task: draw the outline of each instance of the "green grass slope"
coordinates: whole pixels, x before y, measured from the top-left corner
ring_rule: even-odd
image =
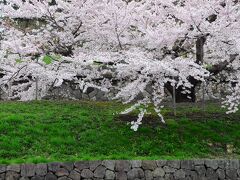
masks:
[[[205,114],[202,114],[200,109],[192,106],[182,106],[178,108],[178,113],[176,117],[172,116],[171,109],[166,108],[163,112],[166,119],[167,124],[161,124],[158,118],[154,116],[147,117],[137,132],[132,131],[127,122],[133,120],[135,115],[127,116],[120,116],[115,114],[124,108],[121,104],[112,102],[64,102],[66,101],[54,102],[40,101],[38,102],[0,102],[0,163],[13,163],[62,161],[114,159],[181,159],[204,158],[240,158],[240,113],[230,115],[226,115],[223,110],[213,104],[207,106]]]

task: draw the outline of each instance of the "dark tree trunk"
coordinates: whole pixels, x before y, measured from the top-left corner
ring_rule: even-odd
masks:
[[[196,90],[196,86],[201,82],[197,80],[193,78],[195,77],[189,76],[188,80],[193,86],[189,89],[187,89],[191,92],[187,94],[183,94],[183,87],[181,86],[177,88],[175,92],[176,92],[176,103],[185,102],[195,102],[196,100],[196,96],[195,92]],[[203,64],[204,60],[204,44],[206,40],[206,37],[204,36],[200,36],[202,37],[197,38],[196,45],[196,63],[199,64]],[[170,83],[167,83],[165,86],[168,91],[169,91],[172,96],[173,94],[173,88]]]
[[[206,40],[206,37],[204,36],[200,36],[202,37],[197,38],[196,45],[196,63],[199,64],[203,64],[204,60],[204,44]]]
[[[191,76],[189,76],[189,81],[193,86],[192,88],[188,89],[190,92],[190,94],[184,94],[182,93],[183,89],[183,87],[178,87],[180,88],[176,89],[176,101],[177,103],[182,102],[194,102],[196,101],[196,97],[195,93],[197,84],[198,86],[201,82],[202,81],[198,81]],[[212,75],[216,75],[227,68],[228,64],[233,62],[238,56],[239,58],[239,54],[231,54],[228,60],[221,62],[218,64],[213,65],[211,69],[209,69],[209,71]],[[204,45],[206,40],[206,36],[202,36],[198,38],[196,42],[196,63],[200,64],[200,65],[204,63]],[[167,83],[165,86],[168,91],[169,91],[172,96],[173,93],[173,88],[170,83]],[[188,96],[192,98],[190,100],[188,97]]]

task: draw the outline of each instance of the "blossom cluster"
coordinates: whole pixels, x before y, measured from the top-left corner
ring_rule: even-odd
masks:
[[[231,0],[181,0],[177,1],[169,0],[149,0],[135,1],[111,0],[72,0],[68,1],[62,0],[49,1],[29,0],[12,0],[0,4],[0,8],[3,13],[1,19],[0,64],[0,90],[7,92],[10,99],[31,100],[36,97],[35,85],[37,80],[42,98],[49,88],[58,87],[66,80],[74,82],[84,91],[90,86],[108,92],[113,86],[119,91],[114,98],[126,103],[136,103],[131,107],[122,113],[128,113],[133,110],[139,110],[138,120],[132,123],[132,129],[137,130],[139,125],[150,104],[154,104],[154,109],[162,121],[164,120],[161,114],[162,101],[165,99],[166,83],[177,90],[181,89],[181,94],[190,94],[198,83],[214,80],[220,81],[219,76],[223,76],[229,85],[228,94],[223,103],[228,106],[230,112],[235,112],[240,102],[239,88],[240,84],[240,65],[239,61],[240,45],[240,2]],[[199,49],[195,47],[198,40],[204,40],[202,44],[202,61],[196,60]],[[23,22],[31,22],[26,27],[22,27]],[[151,92],[146,90],[151,85]]]

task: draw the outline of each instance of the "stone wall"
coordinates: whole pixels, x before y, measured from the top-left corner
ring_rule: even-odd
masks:
[[[57,100],[55,99],[61,100],[65,99],[66,100],[88,100],[101,101],[105,101],[109,100],[107,94],[102,91],[101,91],[98,89],[90,87],[84,92],[77,87],[77,85],[65,82],[59,87],[56,87],[48,91],[48,93],[43,97],[38,99],[49,100]]]
[[[176,179],[189,180],[212,180],[223,179],[240,180],[240,160],[196,160],[168,161],[164,160],[148,161],[140,161],[134,160],[130,161],[124,160],[107,160],[103,161],[83,161],[71,163],[26,164],[18,165],[0,165],[0,180],[13,180],[17,179],[26,180],[70,180],[89,179],[98,180],[102,179],[133,180],[172,180]]]
[[[91,87],[89,87],[84,93],[83,91],[79,89],[79,84],[77,84],[71,81],[64,81],[62,85],[59,87],[47,87],[48,90],[47,93],[42,93],[41,90],[42,89],[34,90],[34,93],[32,97],[35,99],[37,97],[38,100],[86,100],[103,101],[107,101],[112,99],[118,92],[118,90],[114,87],[111,88],[109,93],[104,92],[98,89]],[[208,101],[212,101],[219,100],[226,96],[227,94],[226,95],[227,90],[226,85],[220,85],[212,84],[207,88],[206,89],[205,96],[205,100]],[[13,94],[18,94],[12,90],[7,90],[6,88],[4,92],[2,87],[0,87],[0,100],[19,100],[19,98],[17,97],[12,97]],[[203,90],[201,86],[197,86],[196,89],[196,100],[197,102],[202,101],[202,98]],[[152,93],[152,89],[151,85],[148,85],[145,90],[143,94],[150,97]],[[12,84],[17,85],[21,84],[22,83],[29,83],[30,79],[21,79],[21,81],[13,81]],[[166,91],[165,97],[164,101],[168,102],[172,102],[172,97],[168,91]],[[142,99],[143,95],[139,94],[136,98],[135,100]],[[34,87],[36,86],[34,81],[32,86]],[[0,70],[0,79],[1,77],[1,68]],[[19,88],[15,88],[15,89],[19,90]],[[36,95],[36,91],[37,93],[38,91],[37,96]]]

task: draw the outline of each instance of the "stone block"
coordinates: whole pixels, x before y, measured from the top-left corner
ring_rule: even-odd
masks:
[[[60,167],[60,163],[54,162],[53,163],[49,163],[47,164],[48,168],[48,170],[52,172],[56,172]]]
[[[0,174],[6,172],[6,165],[0,165]]]
[[[69,175],[69,171],[64,168],[60,168],[54,173],[59,177],[64,176],[68,176]]]
[[[92,98],[96,96],[97,92],[97,90],[95,88],[93,91],[88,94],[89,98]]]
[[[237,179],[237,170],[235,169],[226,169],[226,177],[229,179],[233,180]]]
[[[184,179],[186,175],[184,170],[182,169],[175,171],[174,174],[175,179]]]
[[[192,170],[194,169],[194,165],[193,161],[189,160],[182,160],[181,163],[181,169],[185,169]]]
[[[167,160],[157,160],[156,163],[158,167],[162,167],[166,165],[167,164]]]
[[[86,178],[86,179],[89,178],[93,178],[93,172],[88,169],[83,169],[81,173],[81,177]]]
[[[21,165],[21,176],[26,177],[31,177],[35,175],[35,165],[33,164],[25,164]]]
[[[102,161],[90,161],[89,164],[89,168],[92,172],[93,171],[100,165],[101,165]]]
[[[153,172],[153,177],[163,177],[165,174],[165,170],[164,172],[163,168],[160,167],[156,168]]]
[[[55,174],[49,173],[45,176],[45,180],[57,180],[57,176],[53,175]]]
[[[197,180],[199,176],[198,175],[196,171],[190,171],[189,176],[187,176],[191,178],[189,179],[196,180]]]
[[[6,180],[18,180],[20,177],[19,173],[12,171],[7,171],[5,176]]]
[[[206,176],[209,180],[209,178],[212,180],[218,180],[218,176],[216,172],[215,172],[213,168],[207,168],[206,172]]]
[[[106,167],[108,169],[114,171],[115,167],[115,161],[113,160],[104,160],[102,163],[102,165]]]
[[[129,161],[125,160],[117,160],[116,163],[116,171],[125,171],[126,172],[130,170],[131,169],[131,165]]]
[[[153,172],[150,170],[145,170],[145,176],[146,180],[153,180]]]
[[[72,170],[69,175],[69,179],[70,178],[74,180],[80,180],[81,178],[81,174],[74,170]]]
[[[177,170],[173,168],[168,166],[164,166],[163,168],[166,174],[167,173],[173,173]]]
[[[106,170],[105,175],[105,179],[108,180],[114,180],[115,178],[115,173],[114,172],[110,170]]]
[[[143,160],[145,161],[142,161],[142,168],[145,170],[153,170],[157,168],[157,166],[156,161],[147,160]]]
[[[20,172],[20,168],[21,170],[20,165],[8,165],[6,169],[8,171]]]
[[[80,171],[84,169],[86,169],[90,168],[90,165],[88,161],[78,161],[80,162],[75,162],[74,165],[77,170]]]
[[[43,176],[47,174],[47,164],[39,163],[41,164],[37,164],[35,168],[36,175]]]
[[[102,165],[101,165],[97,167],[94,172],[94,177],[100,178],[104,178],[106,169],[106,167]]]
[[[174,174],[169,174],[167,173],[164,178],[164,180],[175,180],[174,176],[172,175]]]
[[[122,171],[118,172],[116,172],[116,180],[127,180],[127,176],[126,172]]]
[[[240,169],[240,167],[239,160],[230,160],[226,161],[226,169]]]
[[[61,167],[69,171],[69,172],[73,170],[74,166],[74,164],[70,162],[63,162],[65,163],[61,163],[60,166]]]
[[[206,173],[206,169],[204,165],[199,165],[201,166],[195,166],[195,169],[197,173],[200,177],[204,177]]]
[[[144,178],[144,171],[140,168],[134,168],[130,170],[127,174],[127,176],[128,180],[134,180],[138,178],[140,178],[138,179]]]
[[[211,168],[214,170],[216,170],[218,167],[218,161],[216,160],[205,160],[205,163],[206,167]]]
[[[142,161],[140,160],[133,160],[129,163],[131,163],[132,168],[140,168],[142,165]]]
[[[226,175],[225,176],[225,171],[222,169],[217,169],[216,174],[217,172],[218,177],[220,180],[225,179]]]
[[[195,159],[197,160],[193,160],[194,165],[204,165],[204,160],[203,160]]]
[[[167,161],[167,166],[177,169],[181,168],[180,167],[180,161],[176,160],[169,160],[171,161]]]

